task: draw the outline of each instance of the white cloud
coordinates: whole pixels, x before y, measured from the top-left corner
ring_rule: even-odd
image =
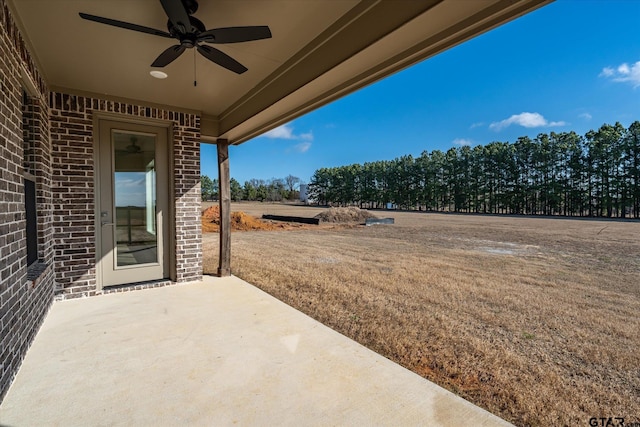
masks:
[[[507,119],[498,122],[494,122],[489,125],[489,128],[496,131],[499,131],[513,124],[528,128],[543,127],[553,127],[566,125],[566,122],[562,121],[552,121],[550,122],[538,113],[523,112],[522,114],[513,115]]]
[[[610,77],[614,75],[615,74],[615,70],[613,68],[609,67],[605,67],[599,75],[599,77]]]
[[[312,141],[313,139],[313,134],[310,130],[310,132],[301,134],[298,136],[298,140],[299,139],[307,141]]]
[[[263,136],[268,138],[275,139],[293,139],[293,128],[287,125],[282,125],[275,128],[265,133]]]
[[[140,179],[123,178],[125,179],[120,178],[120,179],[116,178],[116,186],[120,188],[129,187],[137,187],[141,186],[145,184],[145,179],[144,177]]]
[[[453,140],[453,144],[459,146],[468,146],[472,145],[472,141],[469,139],[459,138],[457,138]]]
[[[592,115],[588,113],[585,112],[585,113],[580,114],[578,117],[586,120],[589,121],[592,119]]]
[[[473,123],[470,127],[470,129],[473,129],[479,127],[484,126],[484,122],[475,122],[477,123]]]
[[[310,131],[306,133],[298,134],[294,134],[294,128],[288,124],[284,124],[269,131],[261,136],[272,139],[298,140],[309,141],[313,141],[313,133]]]
[[[635,88],[640,87],[640,60],[635,63],[630,65],[626,63],[621,64],[615,69],[611,67],[605,67],[599,75],[601,77],[609,78],[615,82],[626,82],[631,84]]]
[[[312,144],[313,143],[306,141],[308,142],[302,142],[298,144],[297,144],[292,148],[296,151],[300,153],[304,153],[308,151],[311,148]]]
[[[500,130],[513,124],[516,124],[528,128],[545,126],[546,122],[543,116],[538,113],[532,113],[524,112],[517,115],[513,115],[509,118],[501,121],[492,123],[489,127],[495,130]]]

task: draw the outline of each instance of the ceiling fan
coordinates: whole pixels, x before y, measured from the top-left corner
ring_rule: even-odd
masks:
[[[219,28],[207,30],[204,24],[192,15],[198,10],[198,4],[196,0],[160,0],[163,8],[168,17],[167,32],[144,26],[79,12],[80,18],[108,25],[149,34],[167,38],[174,38],[178,40],[179,44],[171,46],[159,55],[151,65],[153,67],[164,67],[176,59],[187,49],[195,47],[200,54],[209,60],[237,74],[241,74],[247,71],[246,67],[225,53],[213,47],[202,43],[215,44],[222,44],[244,42],[271,38],[271,33],[268,26],[246,26]]]
[[[120,149],[115,149],[116,154],[125,155],[131,155],[143,153],[144,150],[143,150],[141,146],[137,144],[138,140],[135,136],[132,136],[129,141],[129,145],[126,146]]]

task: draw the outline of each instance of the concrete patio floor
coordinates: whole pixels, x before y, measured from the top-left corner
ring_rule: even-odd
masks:
[[[68,426],[273,425],[341,425],[506,426],[510,424],[371,351],[235,277],[219,278],[207,277],[201,282],[54,303],[0,409],[0,426]]]

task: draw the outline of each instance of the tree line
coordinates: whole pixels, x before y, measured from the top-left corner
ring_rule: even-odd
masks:
[[[242,185],[234,178],[230,178],[230,196],[233,201],[247,200],[250,201],[272,201],[295,200],[299,199],[299,186],[302,182],[299,178],[292,175],[289,175],[284,178],[274,178],[269,180],[255,179],[248,180]],[[201,175],[201,185],[202,201],[218,200],[218,178],[212,179],[206,175]]]
[[[407,155],[388,161],[378,161],[316,170],[309,184],[309,197],[320,204],[355,205],[371,208],[381,208],[390,203],[402,209],[456,212],[636,218],[640,218],[640,121],[636,121],[626,128],[619,123],[613,125],[605,124],[595,131],[591,130],[582,136],[572,132],[540,134],[535,138],[521,137],[514,142],[493,142],[486,145],[454,147],[445,152],[439,150],[425,151],[418,157]]]

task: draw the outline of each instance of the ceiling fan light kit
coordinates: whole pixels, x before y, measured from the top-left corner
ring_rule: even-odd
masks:
[[[168,77],[168,74],[162,71],[158,70],[151,70],[150,73],[151,76],[158,79],[164,79]]]
[[[218,28],[207,30],[204,24],[192,15],[198,8],[198,3],[194,0],[159,0],[168,18],[167,32],[135,24],[83,13],[79,13],[80,17],[87,20],[121,28],[161,37],[178,39],[179,43],[168,48],[159,55],[151,65],[155,68],[162,68],[174,61],[188,49],[195,48],[201,55],[220,66],[236,73],[241,74],[247,71],[246,67],[222,51],[207,44],[220,44],[237,43],[271,38],[272,34],[268,26],[245,26]],[[150,72],[156,78],[166,78],[166,74],[162,77],[155,75],[155,70]]]

